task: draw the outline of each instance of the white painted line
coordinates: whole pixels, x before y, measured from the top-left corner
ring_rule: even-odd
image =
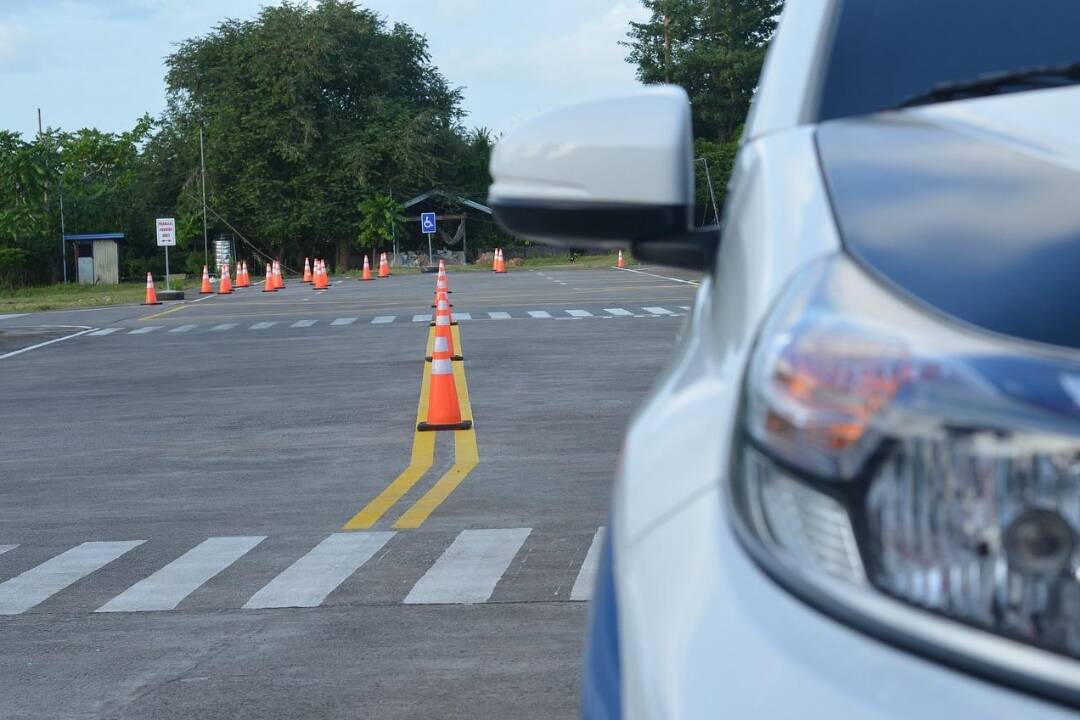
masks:
[[[551,314],[545,311],[527,311],[528,315],[534,318],[552,318]]]
[[[0,359],[11,357],[43,347],[77,337],[95,330],[95,328],[86,328],[75,333],[33,345],[3,354],[0,354]]]
[[[19,313],[21,314],[0,314],[0,320],[10,319],[24,316],[25,314]]]
[[[98,608],[97,612],[123,612],[172,610],[190,594],[231,565],[265,539],[266,536],[211,537]]]
[[[396,318],[396,316],[377,316],[370,322],[373,324],[381,324],[392,323]]]
[[[511,319],[510,313],[506,312],[488,312],[489,317],[492,319]]]
[[[633,313],[627,310],[620,308],[605,308],[604,311],[614,316],[631,316]]]
[[[194,329],[198,326],[194,324],[187,324],[179,326],[168,331],[168,332],[173,333],[177,333],[188,332]]]
[[[147,326],[131,330],[128,334],[146,334],[162,328],[164,326]]]
[[[39,604],[79,580],[113,561],[145,541],[138,540],[119,542],[87,542],[66,551],[15,577],[0,584],[0,615],[12,615],[19,614]]]
[[[339,318],[334,320],[330,323],[332,326],[347,325],[354,323],[358,318],[356,317],[351,317],[349,318]]]
[[[417,314],[412,316],[412,322],[431,322],[431,315],[429,314],[425,315],[421,314]]]
[[[622,271],[645,275],[658,278],[677,282],[694,286],[698,286],[700,282],[686,280],[684,279],[671,277],[628,268],[612,268],[617,270]]]
[[[413,587],[404,600],[404,604],[436,604],[481,603],[489,599],[496,585],[529,535],[531,528],[513,528],[515,529],[465,530],[458,534],[454,541]]]
[[[567,314],[573,317],[579,317],[583,318],[586,317],[593,317],[592,313],[584,310],[577,310],[573,309],[571,310],[566,310]]]
[[[472,320],[472,316],[470,313],[466,313],[462,312],[463,313],[453,313],[452,316],[453,320],[461,321],[462,320],[469,321],[467,320]]]
[[[312,319],[306,319],[302,320],[299,320],[293,323],[292,323],[290,327],[299,328],[310,327],[316,324],[318,320]]]
[[[211,330],[214,331],[223,331],[232,329],[237,327],[238,323],[225,323],[214,326]]]
[[[590,600],[604,538],[605,528],[601,526],[595,534],[571,591],[570,600]]]
[[[673,312],[662,307],[653,306],[651,307],[642,307],[643,310],[654,315],[673,315]]]
[[[688,311],[690,310],[690,306],[678,306],[680,309]]]
[[[16,543],[11,545],[0,545],[0,555],[1,555],[18,547]]]
[[[252,325],[249,329],[252,330],[260,330],[267,329],[277,324],[277,321],[266,321],[264,322],[259,322]]]
[[[89,333],[89,336],[105,336],[116,332],[124,328],[117,327],[113,327],[94,331]]]
[[[263,587],[244,605],[244,609],[292,607],[316,607],[336,588],[386,544],[395,533],[391,531],[381,532],[361,532],[332,534]]]

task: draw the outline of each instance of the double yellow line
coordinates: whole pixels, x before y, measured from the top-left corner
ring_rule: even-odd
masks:
[[[409,465],[372,500],[343,526],[343,530],[361,530],[371,528],[403,497],[421,480],[433,464],[437,432],[415,431]],[[462,482],[480,461],[474,428],[454,431],[455,462],[451,468],[437,480],[430,489],[397,518],[393,525],[394,529],[413,529],[420,526]],[[453,362],[453,369],[455,384],[463,419],[473,419],[464,368],[462,362]],[[431,379],[431,363],[425,363],[416,418],[417,423],[427,419],[429,390]],[[463,355],[459,326],[451,326],[455,350]],[[431,356],[434,334],[434,327],[429,333],[426,355]]]

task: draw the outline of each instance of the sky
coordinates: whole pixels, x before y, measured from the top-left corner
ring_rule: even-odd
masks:
[[[156,116],[165,108],[164,59],[181,40],[206,33],[224,18],[252,19],[271,0],[0,0],[0,128],[21,132],[26,138],[37,132],[37,109],[41,107],[45,126],[72,130],[88,126],[113,133],[129,129],[144,112]],[[639,0],[362,0],[357,3],[378,12],[390,22],[403,21],[428,38],[432,60],[452,85],[463,87],[465,124],[505,132],[543,110],[579,100],[623,93],[637,86],[633,66],[624,61],[628,50],[616,43],[625,37],[629,21],[643,19],[647,14]]]

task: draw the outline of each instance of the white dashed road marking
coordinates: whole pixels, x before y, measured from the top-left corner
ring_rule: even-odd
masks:
[[[122,329],[118,327],[111,328],[106,328],[89,333],[90,336],[105,336],[116,332]]]
[[[128,333],[130,335],[135,334],[133,335],[146,334],[162,328],[164,326],[147,326],[145,327],[139,328],[132,330]]]
[[[578,317],[582,318],[587,317],[593,317],[593,314],[589,312],[584,310],[573,309],[571,310],[566,310],[566,313],[572,317]]]
[[[605,528],[601,527],[596,532],[571,591],[570,600],[590,600],[604,537]]]
[[[381,324],[392,323],[396,318],[396,316],[379,316],[372,319],[372,324]]]
[[[348,318],[340,318],[333,320],[330,324],[334,326],[347,325],[354,323],[358,318],[356,317],[350,317]]]
[[[492,319],[511,319],[511,315],[507,312],[488,312],[489,317]]]
[[[412,322],[430,322],[431,318],[431,314],[417,314],[412,316]]]
[[[407,604],[481,603],[489,599],[499,579],[506,570],[530,533],[529,527],[516,529],[470,530],[462,531],[435,563],[415,585],[403,601]]]
[[[238,323],[225,323],[214,326],[211,330],[214,331],[223,331],[232,329],[237,327]]]
[[[675,313],[662,307],[652,306],[654,307],[643,307],[642,309],[649,313],[657,315],[671,315]]]
[[[187,324],[179,326],[168,331],[168,332],[173,333],[179,333],[188,332],[199,326],[192,324]]]
[[[299,320],[291,324],[291,327],[298,328],[310,327],[316,324],[318,320],[310,319],[305,319],[303,320]]]
[[[87,542],[66,551],[15,577],[0,584],[0,615],[12,615],[19,614],[35,606],[84,577],[112,562],[143,542],[143,540],[118,542]]]
[[[252,330],[258,330],[267,329],[277,324],[277,321],[265,321],[253,324],[249,329]]]
[[[327,596],[389,541],[395,532],[368,532],[364,533],[336,533],[328,537],[262,588],[244,605],[245,609],[295,607],[314,607],[320,605]]]
[[[534,318],[552,318],[551,314],[545,311],[528,311],[529,315]]]

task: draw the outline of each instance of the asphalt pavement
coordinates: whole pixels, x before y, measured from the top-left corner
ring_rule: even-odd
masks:
[[[606,518],[612,473],[627,420],[668,357],[697,290],[692,276],[657,268],[454,273],[450,268],[451,299],[463,362],[454,364],[464,414],[475,422],[473,431],[416,433],[415,422],[422,412],[434,275],[403,275],[371,282],[338,279],[323,293],[288,277],[286,290],[264,294],[259,287],[179,303],[0,316],[0,718],[354,718],[546,718],[575,716],[582,642],[596,546]]]

